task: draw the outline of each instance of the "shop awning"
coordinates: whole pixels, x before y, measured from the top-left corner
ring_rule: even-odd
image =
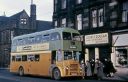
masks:
[[[113,46],[128,46],[128,34],[120,34],[116,35],[113,35],[113,40],[112,43],[113,41]]]

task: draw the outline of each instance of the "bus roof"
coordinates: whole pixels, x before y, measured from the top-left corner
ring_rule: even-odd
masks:
[[[27,37],[32,37],[38,35],[43,34],[46,35],[44,34],[49,34],[55,32],[60,32],[58,33],[65,32],[69,32],[78,33],[78,34],[80,33],[76,30],[71,28],[65,28],[67,27],[63,28],[56,28],[48,30],[38,32],[27,34],[22,35],[14,37],[13,40],[18,39],[24,38]]]

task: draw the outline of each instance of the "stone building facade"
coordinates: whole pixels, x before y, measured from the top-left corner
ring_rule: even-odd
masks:
[[[25,10],[24,10],[9,17],[4,16],[0,16],[0,67],[6,67],[8,66],[10,62],[10,58],[11,44],[11,38],[24,34],[32,33],[33,32],[47,30],[52,28],[52,22],[48,21],[44,21],[38,20],[36,18],[36,5],[32,3],[30,6],[30,16],[27,14]]]
[[[83,38],[83,49],[85,60],[85,61],[88,60],[94,59],[94,60],[98,58],[102,61],[104,61],[105,58],[110,59],[112,60],[115,66],[119,66],[123,65],[120,63],[125,62],[125,65],[128,65],[128,44],[128,40],[126,36],[128,32],[128,1],[126,0],[54,0],[54,5],[53,20],[54,26],[55,28],[62,27],[67,27],[76,29],[80,31],[81,35]],[[125,55],[120,55],[123,53],[125,53]],[[123,50],[122,48],[123,46]]]

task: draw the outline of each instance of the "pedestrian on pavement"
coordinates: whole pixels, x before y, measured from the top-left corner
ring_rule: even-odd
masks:
[[[94,76],[94,73],[95,63],[94,59],[92,59],[90,60],[91,68],[92,76]]]
[[[87,77],[88,77],[92,76],[91,65],[89,61],[87,59],[86,64],[86,71]]]
[[[110,71],[108,59],[105,58],[103,63],[104,65],[103,71],[106,77],[109,77],[110,75]]]
[[[83,80],[85,76],[85,68],[86,66],[84,60],[81,61],[82,75]]]
[[[108,61],[110,71],[109,69],[110,78],[111,77],[113,77],[115,72],[116,72],[116,69],[115,69],[111,60]]]
[[[98,80],[103,79],[104,75],[103,70],[103,63],[98,59],[96,59],[95,67],[94,72],[97,76],[97,78]]]

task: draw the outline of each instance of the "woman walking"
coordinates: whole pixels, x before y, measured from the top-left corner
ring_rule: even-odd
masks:
[[[91,65],[89,61],[87,59],[86,63],[86,67],[87,77],[88,77],[92,76]]]
[[[99,80],[103,78],[104,77],[103,68],[103,63],[98,59],[96,59],[95,67],[94,72]]]

